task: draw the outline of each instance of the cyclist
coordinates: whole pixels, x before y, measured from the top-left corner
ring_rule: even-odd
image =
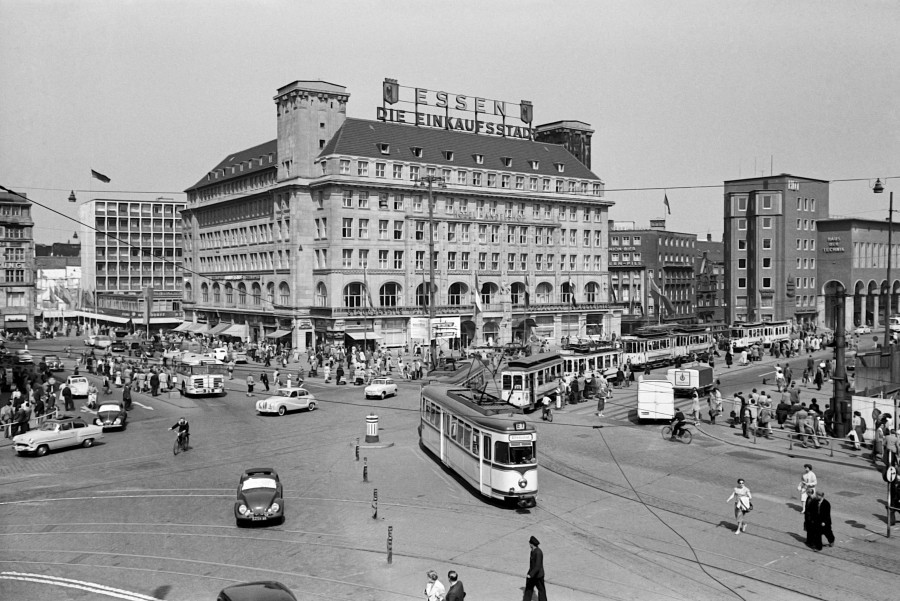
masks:
[[[541,403],[542,405],[542,419],[545,420],[552,419],[551,406],[552,399],[546,395],[542,399]]]
[[[170,430],[177,430],[178,434],[179,442],[181,442],[183,438],[189,436],[189,432],[190,426],[186,419],[182,416],[177,423],[170,428]]]
[[[671,424],[673,427],[672,434],[670,438],[673,441],[676,437],[680,437],[685,430],[684,426],[686,422],[685,417],[683,413],[680,409],[676,409],[676,412]]]

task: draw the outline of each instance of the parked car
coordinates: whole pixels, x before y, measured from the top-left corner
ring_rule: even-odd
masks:
[[[238,527],[254,522],[260,522],[275,521],[283,524],[284,518],[284,510],[283,489],[278,475],[273,468],[252,468],[246,470],[241,476],[237,490],[237,495],[234,507],[234,516]]]
[[[94,348],[104,350],[108,348],[113,344],[113,340],[108,336],[103,335],[99,335],[94,338]]]
[[[44,355],[42,358],[42,362],[46,365],[47,369],[52,372],[57,371],[64,371],[64,364],[57,355]]]
[[[126,352],[128,347],[125,341],[121,339],[117,339],[111,343],[110,348],[111,352]]]
[[[369,385],[365,387],[365,398],[379,398],[383,399],[387,396],[396,396],[398,392],[398,387],[392,378],[375,378]]]
[[[296,410],[305,409],[312,411],[316,409],[317,401],[315,397],[305,389],[301,387],[286,387],[278,389],[276,395],[257,401],[256,406],[257,412],[261,414],[272,413],[276,413],[282,417],[286,412]]]
[[[248,357],[245,351],[231,351],[231,360],[237,363],[248,363]]]
[[[88,395],[90,385],[88,379],[83,376],[70,376],[66,379],[66,383],[69,387],[72,393],[73,397],[87,397]]]
[[[860,335],[872,333],[871,327],[864,325],[858,325],[853,331],[854,334]]]
[[[127,413],[123,402],[119,401],[103,401],[100,406],[97,412],[97,416],[94,420],[94,424],[103,428],[104,430],[114,428],[125,429],[127,421]]]
[[[103,430],[100,426],[89,425],[80,417],[65,416],[57,419],[49,419],[42,423],[39,429],[30,431],[13,437],[13,443],[16,453],[20,455],[33,453],[39,456],[45,456],[49,451],[75,446],[91,447],[96,440],[103,437]]]
[[[92,334],[93,335],[89,335],[85,340],[84,338],[84,344],[87,346],[91,346],[92,348],[95,344],[97,336]]]
[[[31,353],[27,350],[23,349],[19,349],[15,351],[16,363],[21,364],[26,364],[33,363],[33,357]]]
[[[217,601],[297,601],[292,592],[284,585],[276,581],[261,581],[257,582],[243,583],[230,586],[222,590],[217,597]]]

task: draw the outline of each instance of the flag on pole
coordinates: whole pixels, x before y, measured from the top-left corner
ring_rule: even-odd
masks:
[[[667,210],[668,214],[671,214],[671,211],[670,204],[667,197],[667,193],[664,193],[664,205]]]
[[[483,312],[483,307],[481,295],[481,288],[478,277],[477,270],[475,273],[475,289],[473,294],[474,298],[475,312]]]
[[[611,285],[609,291],[610,289],[610,302],[613,303],[618,303],[618,301],[616,292],[615,288]]]
[[[649,278],[650,291],[657,298],[657,305],[661,304],[665,307],[667,314],[672,314],[676,312],[669,298],[664,294],[662,292],[654,280]]]
[[[144,305],[144,326],[149,327],[150,323],[153,301],[153,288],[149,286],[145,288],[144,295],[145,304]]]
[[[527,275],[525,275],[524,290],[524,304],[527,310],[530,306],[530,286],[529,279]]]
[[[363,270],[364,280],[364,284],[366,291],[366,296],[369,308],[373,308],[374,305],[369,285],[367,277],[367,263],[366,263]]]
[[[571,279],[569,279],[569,285],[570,297],[571,305],[573,309],[577,307],[577,302],[575,294],[575,286]]]
[[[110,178],[92,169],[91,168],[91,172],[92,178],[96,179],[104,183],[110,183]]]

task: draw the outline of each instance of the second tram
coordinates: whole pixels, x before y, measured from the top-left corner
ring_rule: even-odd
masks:
[[[558,384],[558,380],[563,377],[563,361],[560,355],[555,353],[540,353],[526,357],[509,361],[501,372],[501,397],[503,401],[526,410],[533,410],[545,394],[555,390]]]
[[[617,382],[617,373],[620,367],[624,365],[622,361],[623,354],[621,349],[608,344],[604,345],[598,344],[571,344],[561,349],[560,354],[563,361],[563,372],[566,377],[577,376],[581,374],[600,373],[610,382]]]
[[[791,339],[792,326],[790,321],[775,321],[771,322],[749,323],[735,323],[731,329],[731,340],[734,350],[741,351],[755,344],[760,343],[767,348],[771,344]]]

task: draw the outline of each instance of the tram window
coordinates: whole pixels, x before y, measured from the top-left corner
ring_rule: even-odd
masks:
[[[449,433],[449,437],[455,440],[457,435],[458,424],[457,419],[453,417],[450,422]]]
[[[523,379],[522,375],[513,375],[513,383],[512,390],[523,390]]]
[[[509,448],[508,443],[501,441],[497,441],[494,446],[494,463],[509,464]]]
[[[479,454],[479,442],[480,432],[477,428],[473,430],[472,443],[471,449],[477,458]]]
[[[537,385],[540,385],[539,386],[544,384],[544,370],[540,370],[537,374]]]
[[[492,447],[491,443],[492,439],[490,434],[485,434],[484,436],[483,453],[484,459],[490,461],[492,458]]]
[[[467,423],[465,426],[463,441],[462,444],[466,449],[470,448],[471,443],[472,433],[471,427]]]
[[[502,377],[502,386],[503,390],[511,390],[512,386],[512,379],[510,375],[506,374],[505,373]]]

